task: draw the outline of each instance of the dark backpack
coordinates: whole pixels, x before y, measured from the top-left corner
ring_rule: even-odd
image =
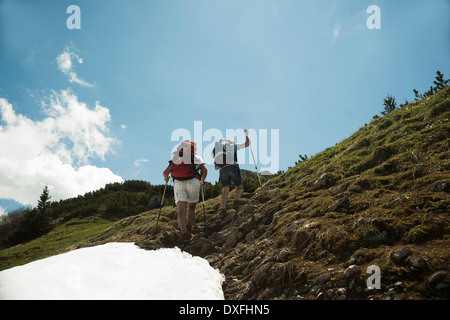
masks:
[[[221,139],[215,143],[215,147],[213,150],[214,164],[220,168],[226,165],[235,164],[237,163],[237,147],[234,141],[229,139]]]
[[[172,167],[171,175],[174,180],[188,180],[194,178],[194,177],[200,180],[201,176],[198,169],[196,167],[194,160],[196,149],[196,143],[192,141],[184,140],[177,148],[177,150],[174,154],[173,158],[169,162],[174,164],[173,169]]]

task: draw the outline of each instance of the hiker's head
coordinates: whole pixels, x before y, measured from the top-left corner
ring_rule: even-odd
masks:
[[[178,150],[181,154],[179,155],[181,156],[184,154],[195,154],[197,150],[196,143],[192,141],[188,140],[185,140],[179,145]]]
[[[228,145],[235,144],[235,141],[231,139],[221,139],[221,143],[225,145]]]

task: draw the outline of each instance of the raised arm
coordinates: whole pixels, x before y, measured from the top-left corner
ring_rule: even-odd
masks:
[[[244,130],[246,137],[246,142],[241,144],[238,144],[237,150],[238,149],[239,150],[250,146],[251,145],[251,141],[248,136],[248,130],[246,129]]]

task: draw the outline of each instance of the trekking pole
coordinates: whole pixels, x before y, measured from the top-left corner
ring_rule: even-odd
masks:
[[[257,167],[257,166],[254,156],[251,145],[250,144],[250,149],[254,164],[260,186],[262,189],[262,185],[259,174]],[[248,131],[246,128],[244,131],[246,135],[247,137],[248,135]]]
[[[202,195],[203,207],[204,224],[205,234],[205,238],[207,238],[207,224],[206,220],[205,205],[204,192],[204,188],[205,187],[201,186]]]
[[[154,232],[154,237],[156,234],[157,228],[161,212],[163,205],[165,195],[168,183],[168,181],[166,181],[164,189],[163,194],[161,201],[160,207],[157,219],[157,221]]]

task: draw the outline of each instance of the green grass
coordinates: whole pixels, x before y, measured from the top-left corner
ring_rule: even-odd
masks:
[[[7,269],[58,254],[63,252],[73,245],[97,235],[111,226],[114,222],[110,220],[106,220],[95,217],[90,217],[81,219],[73,219],[57,227],[47,234],[37,239],[9,248],[0,251],[0,270]]]

